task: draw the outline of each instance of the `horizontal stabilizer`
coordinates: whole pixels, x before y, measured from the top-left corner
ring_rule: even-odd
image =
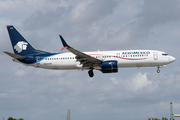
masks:
[[[26,59],[26,57],[15,54],[4,51],[2,51],[11,57],[17,59]]]

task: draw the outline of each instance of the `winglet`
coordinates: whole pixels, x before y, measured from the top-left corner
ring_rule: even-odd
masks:
[[[68,47],[70,46],[65,42],[65,41],[61,35],[59,35],[62,43],[64,47],[61,49],[61,51]]]

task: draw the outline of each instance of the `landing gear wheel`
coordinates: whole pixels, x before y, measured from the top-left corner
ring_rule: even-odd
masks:
[[[157,73],[160,73],[159,66],[157,69]]]
[[[157,73],[160,73],[160,70],[157,70]]]
[[[94,75],[93,70],[89,70],[88,73],[90,77],[93,77]]]

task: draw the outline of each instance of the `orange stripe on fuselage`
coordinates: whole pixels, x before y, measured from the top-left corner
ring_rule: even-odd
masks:
[[[118,57],[115,56],[115,57],[111,55],[104,55],[100,54],[102,55],[98,54],[88,54],[91,56],[95,55],[96,56],[110,56],[116,58],[128,60],[143,60],[148,58],[130,58]]]

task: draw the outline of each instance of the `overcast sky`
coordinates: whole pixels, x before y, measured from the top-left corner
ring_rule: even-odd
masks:
[[[27,120],[66,120],[67,109],[71,109],[71,120],[146,120],[150,117],[162,118],[163,117],[170,118],[170,102],[173,102],[173,109],[174,113],[180,113],[180,58],[180,1],[178,0],[0,0],[0,68],[0,120],[4,117],[6,119],[11,116],[17,118],[23,118]],[[176,61],[161,69],[161,73],[156,74],[157,67],[147,68],[121,68],[118,73],[110,74],[104,74],[98,71],[94,71],[95,76],[91,79],[86,71],[71,70],[69,71],[61,70],[57,71],[40,69],[31,67],[27,67],[12,61],[10,57],[3,53],[3,51],[13,52],[6,27],[6,25],[14,25],[17,30],[26,38],[33,47],[50,52],[60,52],[62,47],[58,34],[62,35],[69,45],[81,51],[114,50],[119,50],[148,49],[164,51],[175,57]],[[68,52],[66,49],[64,52]]]

